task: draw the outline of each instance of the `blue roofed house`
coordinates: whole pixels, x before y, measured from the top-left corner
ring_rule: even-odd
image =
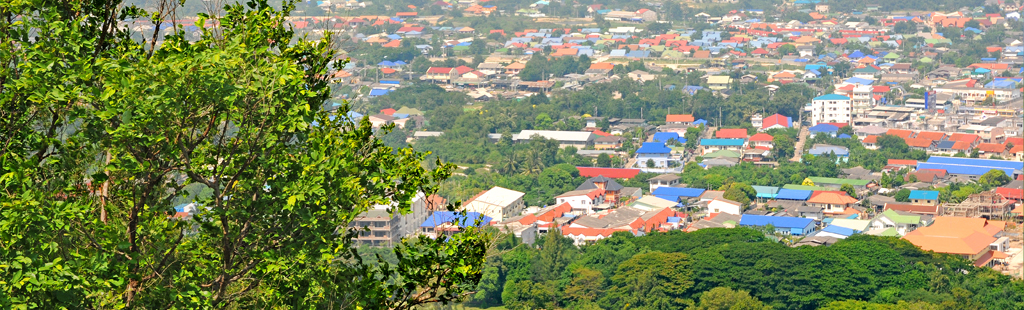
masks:
[[[765,227],[769,225],[773,226],[777,233],[785,235],[803,236],[815,232],[815,220],[808,218],[787,217],[779,216],[771,216],[743,214],[740,221],[740,226],[751,227]]]
[[[675,166],[679,163],[678,158],[674,158],[671,153],[672,150],[662,142],[645,142],[636,152],[636,164],[643,172],[656,172],[654,168],[661,168],[656,170],[659,172],[665,168],[670,168],[670,166]],[[654,167],[648,167],[647,162],[652,162]]]
[[[823,134],[828,135],[834,137],[837,135],[839,128],[832,124],[828,124],[822,123],[824,124],[818,124],[809,128],[810,137],[817,136],[819,134]]]
[[[705,189],[696,188],[674,187],[662,186],[655,189],[651,194],[659,198],[675,202],[684,201],[691,198],[696,198],[700,196],[704,193]]]
[[[829,225],[817,233],[815,236],[826,237],[832,237],[840,239],[844,239],[857,233],[858,231],[848,228],[835,225]]]
[[[774,199],[781,200],[787,200],[804,201],[808,200],[813,193],[814,192],[810,190],[806,190],[788,189],[784,188],[779,190]]]
[[[837,157],[837,163],[842,162],[849,162],[850,151],[846,147],[823,144],[814,144],[810,150],[808,150],[808,154],[816,156],[821,156],[833,154]]]
[[[909,197],[911,203],[917,205],[925,205],[934,206],[939,204],[939,191],[912,190],[911,191]]]
[[[932,156],[925,162],[918,162],[917,170],[927,169],[946,170],[947,174],[952,177],[961,176],[973,179],[977,179],[982,175],[992,170],[1001,170],[1013,179],[1015,179],[1021,174],[1024,169],[1024,162],[1008,160],[965,158],[936,156]]]
[[[729,150],[739,152],[741,152],[743,147],[745,143],[745,139],[700,139],[701,152],[702,151],[701,155],[709,154],[710,153],[721,150]]]
[[[370,98],[374,98],[386,95],[394,90],[388,89],[371,89],[371,90],[368,96]]]
[[[674,140],[680,143],[684,143],[688,140],[680,137],[679,133],[675,132],[658,132],[653,135],[653,142],[667,143],[671,140]]]

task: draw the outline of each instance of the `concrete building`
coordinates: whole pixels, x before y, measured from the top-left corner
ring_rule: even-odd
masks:
[[[525,193],[512,190],[496,186],[487,191],[481,192],[464,203],[464,210],[468,212],[477,212],[487,216],[499,222],[508,217],[519,215],[525,207],[523,199]]]
[[[411,204],[411,211],[407,214],[390,214],[387,209],[393,207],[392,205],[376,205],[371,210],[359,214],[350,224],[350,228],[358,231],[354,241],[358,244],[370,246],[385,246],[390,247],[399,243],[401,239],[417,231],[420,224],[429,216],[424,195],[420,193],[415,196]],[[369,231],[362,230],[367,227]]]
[[[850,97],[833,94],[820,96],[812,99],[811,116],[812,126],[822,123],[845,123],[849,124],[852,120],[852,101]]]

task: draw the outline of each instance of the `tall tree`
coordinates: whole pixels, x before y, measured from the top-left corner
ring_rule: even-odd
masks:
[[[395,247],[397,262],[364,262],[352,243],[356,230],[346,229],[355,217],[375,205],[393,204],[392,213],[407,213],[414,196],[433,193],[454,168],[444,163],[429,171],[421,165],[425,154],[385,146],[368,123],[336,118],[319,109],[329,97],[330,63],[336,59],[329,36],[317,43],[298,38],[285,26],[292,2],[285,2],[280,12],[264,1],[228,5],[222,17],[201,15],[199,39],[187,40],[183,31],[159,39],[156,31],[144,45],[133,40],[121,22],[138,22],[147,15],[155,25],[174,22],[173,5],[152,14],[114,2],[69,2],[25,1],[0,5],[0,44],[4,44],[0,77],[0,213],[0,267],[2,303],[8,307],[139,308],[154,305],[169,308],[264,308],[285,305],[374,309],[407,308],[426,302],[445,302],[459,298],[479,280],[487,241],[474,228],[447,239],[416,238]],[[186,186],[208,189],[183,211],[171,203],[186,195]],[[210,18],[219,29],[202,28]]]

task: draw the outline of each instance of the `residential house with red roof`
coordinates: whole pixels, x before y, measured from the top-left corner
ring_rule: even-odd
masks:
[[[573,215],[584,215],[593,213],[599,206],[605,204],[604,197],[605,199],[604,190],[597,188],[592,189],[576,190],[567,192],[555,197],[556,204],[567,204],[571,207]]]
[[[692,125],[695,120],[691,114],[670,114],[666,116],[666,124],[688,125]]]
[[[759,130],[763,131],[776,128],[791,128],[793,123],[791,117],[784,116],[780,114],[775,114],[765,118],[760,122],[762,123]]]
[[[773,141],[774,137],[766,133],[757,133],[749,138],[749,145],[753,148],[762,148],[770,150],[775,147]]]
[[[748,137],[746,129],[740,128],[734,129],[720,129],[715,133],[715,137],[721,139],[742,139],[746,140]]]
[[[806,203],[810,206],[822,208],[823,212],[827,215],[839,216],[858,215],[863,213],[852,207],[859,201],[857,199],[849,196],[846,192],[840,191],[815,191]]]
[[[910,242],[923,250],[956,255],[973,262],[977,267],[991,266],[993,260],[1000,256],[1005,258],[1005,253],[999,250],[1009,247],[996,243],[1003,233],[1006,223],[979,218],[938,216],[931,225],[919,228],[906,234],[903,239]]]

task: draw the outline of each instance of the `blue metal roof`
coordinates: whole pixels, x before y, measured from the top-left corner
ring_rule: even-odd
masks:
[[[477,212],[466,212],[462,214],[458,214],[452,211],[436,211],[426,219],[419,227],[434,227],[443,224],[450,223],[454,223],[461,227],[476,227],[485,225],[492,221],[492,218]],[[476,219],[480,219],[480,226],[475,223]]]
[[[678,141],[680,140],[680,137],[678,133],[674,132],[658,132],[653,135],[653,141],[656,142],[666,142],[673,139]],[[679,141],[681,142],[685,143],[685,138],[684,141]]]
[[[774,199],[777,195],[781,188],[777,187],[767,186],[762,186],[752,185],[752,187],[756,192],[756,197],[761,198]]]
[[[920,162],[917,167],[918,170],[925,169],[930,169],[945,170],[950,174],[973,175],[980,176],[992,170],[1002,170],[1009,176],[1013,176],[1013,168],[1004,168],[988,166],[965,165],[949,164],[940,163]]]
[[[838,135],[838,138],[844,139],[851,138],[851,136],[847,134],[843,133],[845,134],[842,134]]]
[[[652,194],[657,197],[671,201],[679,201],[680,198],[686,198],[699,197],[705,191],[704,189],[696,188],[670,187],[658,187]]]
[[[845,236],[850,236],[857,233],[857,231],[849,228],[834,225],[830,225],[821,230],[823,231],[821,232],[827,232]]]
[[[809,129],[810,132],[837,132],[839,128],[835,126],[830,124],[826,124],[822,123],[814,126],[810,128]]]
[[[369,96],[373,97],[378,96],[382,96],[387,94],[391,92],[391,90],[389,89],[372,89],[369,94]]]
[[[718,146],[742,146],[744,143],[744,139],[700,139],[700,145],[705,146],[703,145]]]
[[[671,149],[666,146],[663,142],[646,142],[635,152],[638,154],[666,154],[671,153]]]
[[[1008,160],[987,159],[969,158],[950,157],[938,156],[932,156],[926,161],[929,163],[943,163],[948,164],[969,165],[980,166],[995,167],[1015,169],[1020,170],[1024,170],[1024,162]]]
[[[777,228],[804,228],[812,224],[814,220],[807,218],[772,216],[754,215],[742,214],[740,222],[740,226],[763,226],[772,225]]]
[[[814,192],[810,190],[804,190],[786,189],[784,188],[779,190],[777,195],[776,195],[775,199],[794,200],[803,201],[807,200]]]
[[[909,199],[935,200],[937,200],[939,196],[939,192],[937,191],[912,190],[909,195]]]

